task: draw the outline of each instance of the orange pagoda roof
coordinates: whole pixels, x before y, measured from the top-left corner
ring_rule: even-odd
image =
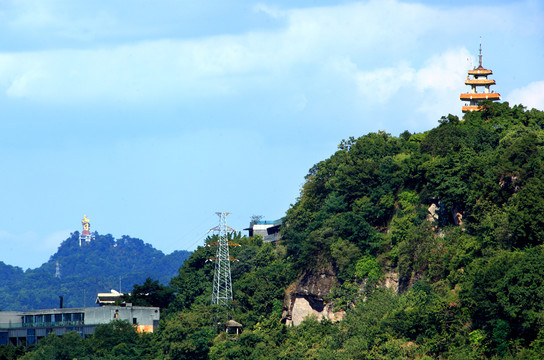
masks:
[[[468,105],[470,106],[464,106],[462,107],[462,111],[463,113],[467,112],[476,111],[480,111],[481,109],[481,107],[479,106],[474,106]]]
[[[498,93],[465,93],[460,95],[460,99],[465,101],[470,100],[500,100],[500,94]]]
[[[466,85],[494,85],[496,84],[495,80],[489,79],[467,79],[465,82]]]
[[[472,70],[469,70],[468,73],[470,75],[491,75],[492,73],[492,71],[484,68],[480,65],[479,67]]]

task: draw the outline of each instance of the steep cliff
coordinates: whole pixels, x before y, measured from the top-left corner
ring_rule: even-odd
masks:
[[[336,274],[330,268],[319,272],[307,272],[300,277],[297,282],[293,283],[287,290],[284,302],[284,308],[282,316],[282,322],[288,325],[298,325],[308,316],[315,315],[318,320],[327,319],[333,321],[341,320],[343,315],[343,311],[338,312],[334,312],[332,303],[327,303],[325,299],[335,285],[337,285]]]

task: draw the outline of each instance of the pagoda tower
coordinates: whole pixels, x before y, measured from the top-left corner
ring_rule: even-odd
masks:
[[[482,107],[478,104],[484,100],[489,100],[493,101],[500,100],[500,94],[490,90],[490,86],[496,84],[494,79],[488,79],[488,75],[492,75],[492,71],[484,68],[482,65],[482,48],[480,42],[479,57],[479,65],[478,67],[468,71],[468,75],[465,84],[471,87],[470,93],[462,93],[459,98],[463,101],[469,101],[462,108],[463,113],[474,111],[480,111]]]
[[[84,242],[90,242],[92,238],[90,231],[90,222],[86,215],[85,214],[83,220],[82,218],[82,223],[83,229],[80,235],[79,240],[79,245],[81,246],[83,241]]]

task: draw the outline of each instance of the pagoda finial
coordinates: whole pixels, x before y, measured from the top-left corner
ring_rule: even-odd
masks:
[[[482,67],[482,38],[480,35],[480,40],[479,57],[479,66]]]

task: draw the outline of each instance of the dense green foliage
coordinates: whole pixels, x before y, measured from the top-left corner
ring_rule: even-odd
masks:
[[[163,312],[160,330],[152,335],[110,343],[104,351],[96,338],[78,344],[101,358],[138,359],[480,359],[502,358],[541,359],[544,355],[544,237],[544,112],[486,102],[484,111],[468,114],[463,122],[454,116],[444,117],[437,128],[421,134],[402,133],[398,138],[382,132],[342,141],[337,152],[311,169],[297,201],[287,212],[282,228],[283,243],[274,245],[237,235],[231,240],[243,246],[230,248],[232,255],[240,261],[232,263],[234,303],[228,308],[210,306],[213,269],[214,246],[197,248],[170,283],[176,297]],[[287,288],[306,274],[317,273],[330,268],[336,275],[336,285],[325,300],[346,311],[343,320],[335,323],[308,318],[296,328],[281,324],[282,303]],[[243,324],[244,332],[236,337],[225,332],[225,321],[230,318]],[[27,359],[41,351],[48,351],[53,341],[81,341],[70,339],[45,341],[27,354]],[[208,245],[217,239],[209,238]]]
[[[174,298],[174,289],[168,286],[159,284],[159,280],[153,280],[149,276],[142,285],[135,284],[133,290],[129,293],[124,294],[119,301],[121,303],[130,303],[134,306],[142,306],[166,308]]]
[[[124,290],[131,289],[134,284],[141,283],[148,277],[156,279],[162,283],[167,284],[172,276],[176,274],[179,267],[190,253],[186,251],[177,251],[167,255],[138,239],[124,236],[116,241],[111,235],[100,235],[96,233],[93,241],[79,246],[79,233],[75,232],[59,246],[58,250],[50,259],[39,268],[25,270],[0,263],[0,298],[1,310],[9,310],[16,311],[59,307],[59,296],[63,296],[65,307],[93,306],[98,292],[109,292],[111,288],[119,290],[120,280]],[[59,262],[61,273],[60,279],[55,277],[57,260]]]

